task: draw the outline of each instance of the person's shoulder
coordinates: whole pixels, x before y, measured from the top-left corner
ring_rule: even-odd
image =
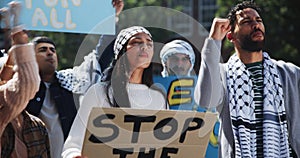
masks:
[[[24,120],[24,128],[25,132],[27,131],[29,132],[33,130],[34,131],[39,131],[45,133],[47,133],[47,131],[45,123],[39,118],[35,116],[30,114],[29,114],[25,109],[22,113]]]
[[[105,106],[107,101],[106,98],[108,90],[107,87],[107,83],[101,82],[99,82],[91,86],[85,94],[81,105],[83,106],[84,104],[85,109],[93,107],[96,105],[98,105]]]
[[[66,68],[68,69],[63,69],[55,72],[57,78],[64,78],[69,79],[69,77],[71,77],[73,73],[73,69],[71,68]]]
[[[96,94],[101,93],[102,94],[103,92],[104,94],[108,86],[108,83],[106,82],[99,82],[94,84],[88,89],[89,93],[93,92],[91,93],[98,93]]]
[[[92,87],[96,89],[100,88],[103,89],[101,88],[106,88],[108,85],[108,83],[106,82],[98,82],[94,84],[90,87],[92,88]]]
[[[73,70],[71,69],[63,69],[65,70],[56,71],[55,74],[55,84],[57,84],[61,87],[71,92],[72,92],[73,88],[74,80]]]
[[[279,69],[281,69],[285,71],[289,71],[293,73],[300,73],[300,67],[295,65],[296,64],[290,63],[292,62],[287,62],[282,60],[278,60],[272,59],[273,63],[275,63]]]

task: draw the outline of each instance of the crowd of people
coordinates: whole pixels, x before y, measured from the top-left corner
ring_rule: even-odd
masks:
[[[96,49],[89,53],[81,64],[72,68],[57,71],[58,63],[58,57],[55,42],[49,38],[44,36],[35,37],[30,41],[26,32],[18,22],[18,16],[14,16],[12,27],[9,21],[5,21],[6,29],[11,27],[9,38],[11,42],[11,48],[0,59],[0,143],[0,157],[61,157],[72,158],[86,157],[82,154],[82,148],[89,115],[93,107],[103,107],[166,110],[170,109],[165,92],[154,84],[152,59],[155,52],[153,39],[151,33],[143,26],[133,26],[123,29],[115,36],[102,35]],[[219,157],[300,157],[300,139],[298,135],[300,124],[296,122],[300,117],[300,68],[294,64],[272,59],[269,54],[263,50],[265,41],[265,29],[259,8],[253,1],[244,1],[236,5],[229,13],[227,18],[214,18],[209,35],[206,39],[201,54],[201,59],[196,59],[192,45],[187,40],[175,39],[164,44],[160,52],[162,68],[161,77],[176,76],[186,76],[197,75],[198,79],[195,88],[194,98],[198,105],[208,109],[216,109],[219,115],[220,127],[218,144],[219,152]],[[222,41],[226,37],[234,46],[234,53],[226,63],[220,63]],[[116,15],[119,15],[124,6],[123,0],[114,0],[113,5],[116,9]],[[195,60],[201,60],[199,75],[194,73]],[[19,3],[12,3],[14,14],[18,15]],[[75,98],[74,94],[81,96]]]

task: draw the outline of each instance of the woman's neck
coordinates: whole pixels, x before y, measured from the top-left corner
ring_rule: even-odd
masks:
[[[129,79],[129,83],[133,83],[140,84],[142,83],[142,78],[144,70],[145,69],[136,69],[136,70],[129,74],[130,75]]]

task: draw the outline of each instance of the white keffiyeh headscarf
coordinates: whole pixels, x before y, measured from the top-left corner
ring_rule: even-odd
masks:
[[[195,55],[192,47],[188,42],[181,40],[174,40],[170,42],[165,44],[161,50],[160,53],[160,57],[163,68],[163,70],[161,73],[163,77],[165,77],[169,76],[166,66],[167,59],[172,55],[178,53],[184,54],[189,56],[189,58],[191,65],[189,70],[187,76],[190,76],[191,72],[193,69],[195,61]]]
[[[255,106],[253,98],[254,98],[253,85],[250,77],[250,73],[236,54],[229,59],[228,64],[227,78],[229,95],[229,100],[230,112],[232,121],[240,121],[244,123],[236,125],[232,125],[235,141],[235,153],[237,157],[256,157],[256,133],[246,126],[244,124],[255,124],[255,111],[254,113]],[[280,80],[276,66],[272,62],[268,54],[264,52],[263,55],[264,58],[263,63],[263,111],[264,118],[263,119],[263,147],[264,157],[289,157],[289,149],[287,125],[284,99],[281,81]]]

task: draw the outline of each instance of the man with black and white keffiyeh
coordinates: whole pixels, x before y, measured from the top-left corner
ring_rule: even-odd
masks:
[[[265,28],[262,19],[259,14],[260,10],[253,2],[245,1],[235,6],[228,15],[228,19],[215,18],[211,30],[209,37],[205,42],[202,52],[202,60],[198,80],[195,91],[195,100],[201,105],[207,108],[216,107],[219,113],[220,123],[221,123],[219,137],[219,157],[299,157],[300,155],[300,124],[297,122],[300,118],[300,68],[290,63],[271,59],[267,52],[262,51],[265,39]],[[235,54],[231,56],[227,63],[219,63],[221,50],[221,40],[226,36],[234,44]]]
[[[77,113],[76,105],[74,101],[74,97],[73,93],[76,89],[83,93],[92,83],[89,71],[94,71],[92,64],[92,59],[96,60],[96,58],[85,58],[85,61],[79,66],[72,69],[61,71],[57,71],[58,61],[55,42],[49,38],[44,36],[34,37],[32,41],[34,47],[36,60],[39,67],[39,73],[41,80],[38,91],[36,93],[26,106],[26,110],[31,114],[41,119],[45,123],[49,137],[50,148],[51,152],[51,157],[60,157],[60,155],[64,141],[67,138],[70,128]],[[95,53],[90,53],[88,57],[91,57]],[[78,73],[79,70],[82,73]]]

